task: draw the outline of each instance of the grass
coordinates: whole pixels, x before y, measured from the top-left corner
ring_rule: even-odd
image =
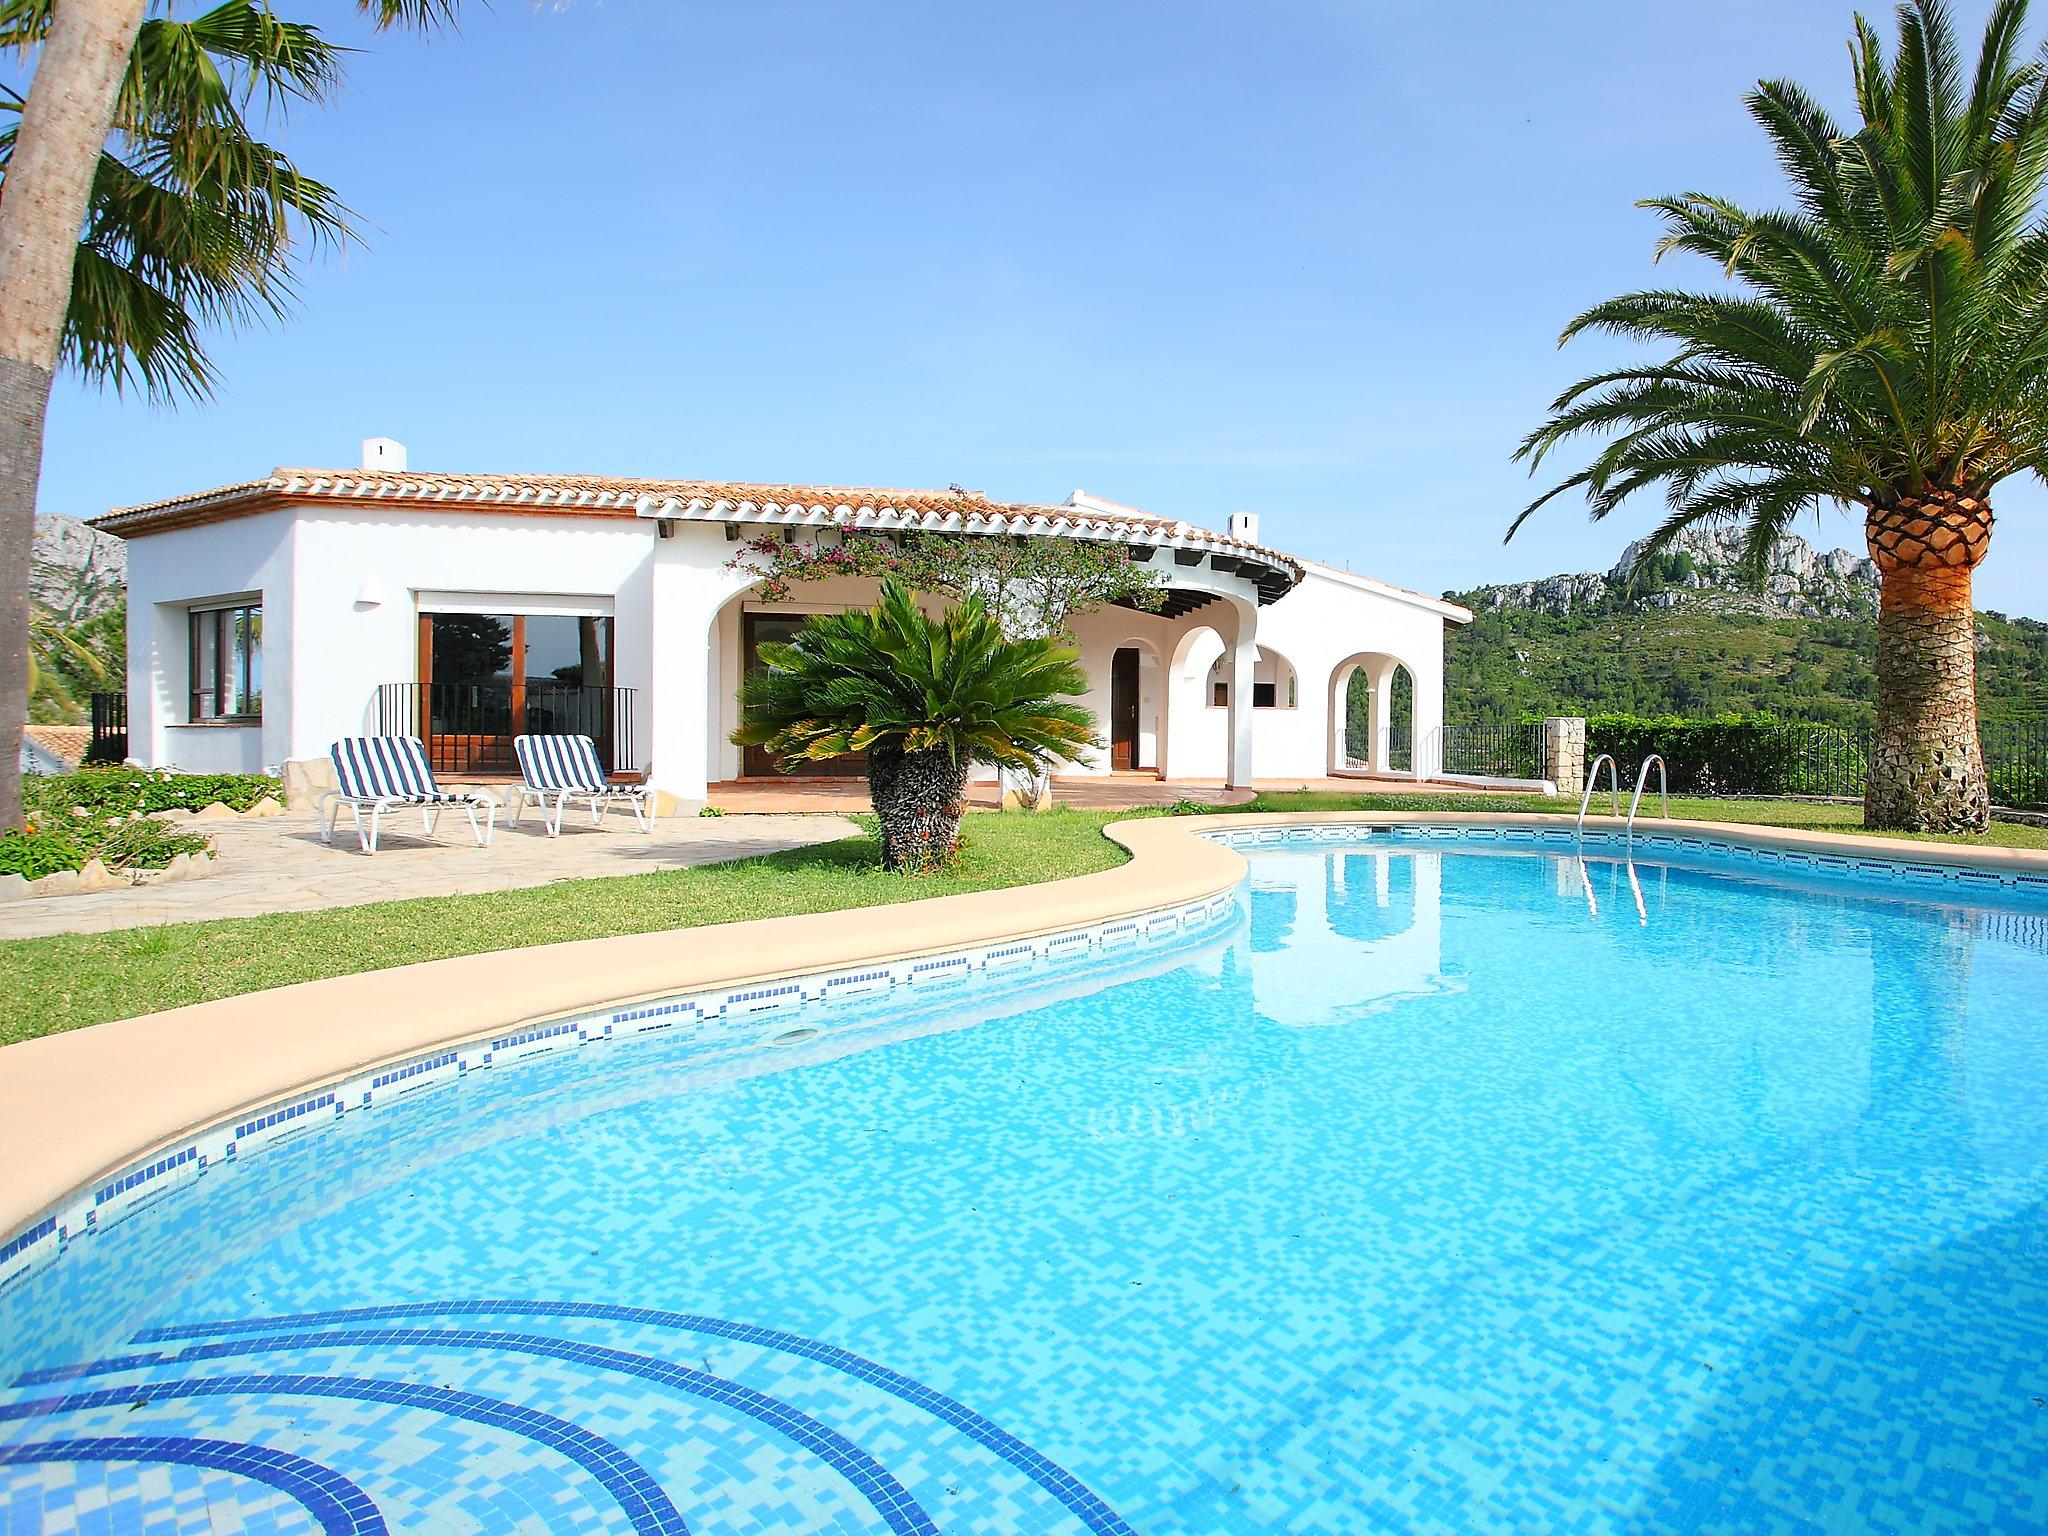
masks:
[[[463,954],[770,916],[835,911],[1057,879],[1114,866],[1125,857],[1100,829],[1133,813],[1060,810],[1040,816],[979,814],[968,819],[963,855],[947,873],[913,880],[883,873],[872,835],[707,867],[579,881],[490,894],[420,899],[326,910],[0,942],[0,994],[31,1002],[0,1014],[0,1045],[171,1007],[302,981]],[[1245,811],[1449,809],[1575,811],[1575,802],[1535,796],[1377,796],[1313,792],[1260,795]],[[1859,807],[1805,802],[1673,799],[1672,816],[1834,831],[1861,831]],[[1999,823],[1987,839],[1945,839],[1989,846],[2048,848],[2048,829]]]
[[[1100,832],[1116,815],[1060,810],[1038,816],[978,815],[968,822],[962,855],[947,873],[912,880],[883,872],[872,835],[704,867],[553,884],[489,894],[431,898],[86,934],[57,935],[0,942],[0,993],[20,1001],[0,1015],[0,1045],[109,1020],[301,981],[471,953],[772,916],[842,910],[1063,878],[1116,865],[1126,856]]]

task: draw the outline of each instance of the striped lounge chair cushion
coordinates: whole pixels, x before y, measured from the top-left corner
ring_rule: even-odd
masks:
[[[436,783],[422,742],[414,736],[375,736],[342,739],[330,748],[340,794],[348,799],[377,799],[400,800],[415,804],[458,803],[470,797],[442,792]]]
[[[591,738],[578,734],[538,734],[518,736],[513,744],[527,788],[549,792],[567,791],[596,793],[612,789]]]

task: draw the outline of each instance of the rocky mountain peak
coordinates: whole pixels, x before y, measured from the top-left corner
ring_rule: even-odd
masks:
[[[39,515],[35,520],[29,593],[32,602],[69,626],[94,617],[121,603],[125,592],[125,542],[75,519],[59,515]]]
[[[1562,616],[1576,612],[1695,607],[1716,611],[1810,618],[1872,618],[1876,609],[1879,577],[1873,562],[1841,548],[1821,552],[1799,536],[1785,535],[1774,542],[1762,586],[1745,579],[1739,569],[1743,538],[1738,529],[1688,529],[1659,555],[1648,555],[1646,539],[1630,544],[1606,573],[1578,573],[1481,588],[1457,599],[1479,612],[1526,610]]]

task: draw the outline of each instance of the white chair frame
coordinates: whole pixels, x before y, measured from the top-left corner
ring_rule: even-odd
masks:
[[[602,790],[579,788],[543,790],[522,784],[514,789],[507,825],[518,825],[529,802],[540,808],[549,838],[559,836],[567,803],[590,806],[593,828],[602,828],[609,804],[623,801],[631,810],[639,830],[645,833],[653,832],[653,822],[648,812],[652,791],[646,786],[610,785]]]
[[[441,811],[457,805],[465,811],[478,846],[489,847],[499,804],[485,793],[427,801],[412,796],[352,797],[336,792],[325,794],[320,801],[323,843],[331,844],[340,809],[345,806],[351,811],[360,851],[370,856],[377,852],[382,816],[386,811],[419,808],[425,836],[435,835]],[[363,812],[368,812],[367,828]],[[477,813],[483,811],[481,824]]]

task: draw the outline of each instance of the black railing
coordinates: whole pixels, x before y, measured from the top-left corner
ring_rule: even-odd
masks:
[[[1746,795],[1858,799],[1865,793],[1872,738],[1868,727],[1796,722],[1603,722],[1596,719],[1589,724],[1587,756],[1606,752],[1616,757],[1624,783],[1630,781],[1644,757],[1655,752],[1665,759],[1672,792],[1701,795]],[[2048,807],[2048,718],[1980,722],[1980,736],[1993,804],[2026,809]]]
[[[1442,773],[1521,779],[1540,779],[1542,762],[1542,727],[1540,723],[1488,722],[1467,722],[1444,725],[1442,732]]]
[[[611,772],[641,772],[636,736],[636,690],[529,681],[522,685],[502,679],[470,683],[401,683],[381,685],[377,696],[376,727],[378,734],[420,736],[437,774],[517,775],[512,742],[517,734],[581,734],[591,737]]]
[[[2033,719],[1980,722],[1980,740],[1994,804],[2017,808],[2048,808],[2048,719]]]
[[[93,692],[90,699],[91,739],[85,757],[86,762],[121,764],[129,757],[127,694],[123,691]]]

